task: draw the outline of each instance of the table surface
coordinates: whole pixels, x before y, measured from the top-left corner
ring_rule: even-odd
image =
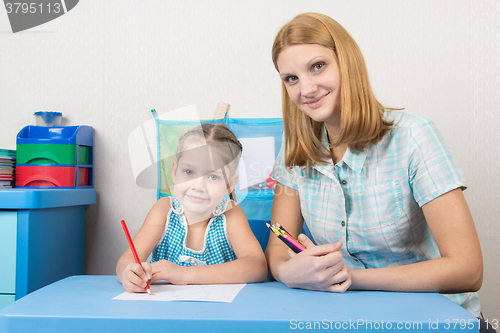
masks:
[[[362,291],[349,291],[343,294],[291,289],[276,281],[246,285],[231,303],[177,301],[173,302],[134,301],[112,300],[124,290],[115,276],[97,276],[85,275],[66,278],[36,291],[0,310],[0,332],[8,333],[39,332],[70,332],[75,333],[112,332],[165,331],[168,327],[168,332],[277,332],[315,329],[326,330],[368,332],[388,329],[405,332],[478,332],[477,319],[464,309],[442,295],[433,293],[405,293]]]

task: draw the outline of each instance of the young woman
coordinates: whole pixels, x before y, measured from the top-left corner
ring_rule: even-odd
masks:
[[[272,276],[289,287],[336,292],[343,292],[349,289],[442,293],[475,315],[480,316],[480,303],[476,291],[481,287],[483,275],[482,254],[474,222],[462,192],[467,186],[460,166],[432,123],[426,119],[382,106],[374,97],[363,57],[357,44],[343,27],[330,17],[315,13],[297,15],[278,32],[272,50],[273,61],[282,81],[284,132],[284,142],[273,171],[273,176],[278,182],[273,203],[272,222],[281,224],[292,234],[298,235],[306,222],[317,246],[302,233],[297,238],[308,248],[299,254],[294,253],[275,237],[270,237],[266,253]]]

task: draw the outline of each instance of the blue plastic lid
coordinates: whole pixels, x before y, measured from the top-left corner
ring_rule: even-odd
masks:
[[[35,112],[34,115],[41,115],[39,116],[47,115],[58,116],[62,116],[62,113],[60,112],[44,111],[37,111],[39,112]]]
[[[37,111],[39,112],[35,112],[34,115],[37,116],[41,117],[44,123],[47,124],[52,124],[55,119],[59,119],[62,115],[62,113],[61,112],[43,111]]]

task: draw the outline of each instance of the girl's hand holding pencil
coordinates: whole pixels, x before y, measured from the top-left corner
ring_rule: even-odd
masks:
[[[150,264],[146,262],[142,262],[140,265],[134,262],[127,265],[122,275],[122,283],[125,291],[130,292],[143,293],[147,291],[148,283],[152,276],[152,269]]]

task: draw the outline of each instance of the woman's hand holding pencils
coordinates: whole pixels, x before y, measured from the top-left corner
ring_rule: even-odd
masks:
[[[290,235],[283,227],[278,224],[275,225],[266,223],[270,230],[295,253],[289,251],[290,259],[281,263],[279,271],[285,273],[274,277],[279,281],[292,288],[327,291],[332,292],[344,292],[349,288],[352,282],[350,273],[344,264],[341,252],[342,242],[338,242],[333,244],[325,244],[316,246],[306,235],[302,234],[297,237],[303,241],[299,241]]]

